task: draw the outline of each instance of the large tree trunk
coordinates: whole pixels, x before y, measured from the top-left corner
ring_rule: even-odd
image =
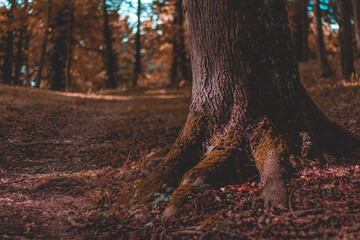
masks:
[[[48,38],[49,32],[50,23],[52,6],[52,0],[48,0],[47,3],[47,16],[43,39],[41,47],[40,59],[39,66],[36,79],[36,87],[39,88],[41,83],[43,69],[45,62],[46,51]]]
[[[326,57],[324,41],[324,36],[322,26],[320,3],[320,0],[313,0],[313,11],[314,17],[313,15],[314,32],[316,44],[316,51],[317,57],[320,62],[321,65],[322,77],[327,77],[333,74],[329,66],[327,57]]]
[[[137,17],[138,21],[137,26],[136,39],[135,59],[134,72],[134,76],[132,84],[133,87],[137,86],[138,79],[140,74],[141,74],[141,34],[140,30],[141,22],[141,0],[138,0],[138,6]]]
[[[193,85],[192,100],[187,121],[184,128],[170,151],[157,168],[139,184],[132,202],[139,203],[151,199],[151,193],[165,191],[163,186],[177,188],[173,193],[173,198],[163,215],[170,216],[186,201],[188,195],[206,185],[218,186],[246,181],[249,174],[248,165],[252,163],[259,171],[264,187],[263,193],[267,207],[285,204],[287,195],[284,180],[294,167],[302,167],[307,163],[306,159],[313,161],[324,161],[322,152],[341,153],[355,146],[355,139],[337,125],[327,120],[310,99],[300,82],[296,59],[292,44],[284,1],[272,0],[249,1],[245,0],[183,0],[187,27],[193,74]]]
[[[106,82],[106,87],[109,88],[114,88],[116,87],[116,83],[117,61],[117,57],[114,51],[113,52],[112,41],[112,36],[109,24],[109,20],[108,7],[106,3],[106,0],[102,0],[102,4],[104,17],[104,32],[103,30],[106,48],[105,51],[105,62],[107,74],[108,78]]]
[[[360,58],[360,0],[353,0],[354,19],[355,30],[356,42],[357,49],[357,53],[356,57],[359,58]]]
[[[337,8],[339,23],[339,33],[340,47],[341,63],[342,75],[345,80],[350,80],[352,76],[355,72],[354,65],[354,60],[352,44],[351,20],[350,15],[351,17],[351,5],[350,0],[337,0]]]
[[[66,79],[65,78],[66,84],[65,88],[66,92],[72,91],[71,90],[71,69],[72,51],[72,37],[74,21],[74,9],[71,9],[70,12],[70,20],[68,28],[67,41],[67,47],[66,66],[66,71],[65,75]]]
[[[180,76],[178,76],[178,68],[180,68],[181,77],[185,80],[191,80],[187,63],[188,61],[186,57],[185,43],[184,30],[184,22],[183,15],[182,0],[175,0],[174,4],[175,8],[173,30],[174,30],[173,43],[173,51],[171,73],[171,83],[176,86],[179,82]]]

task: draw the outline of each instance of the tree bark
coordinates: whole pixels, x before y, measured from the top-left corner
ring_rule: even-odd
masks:
[[[356,41],[357,53],[356,57],[359,58],[360,58],[360,0],[353,0],[352,3],[353,1],[354,19],[355,31]]]
[[[47,16],[43,39],[43,41],[41,47],[41,52],[39,66],[36,79],[36,87],[39,88],[41,83],[43,69],[45,61],[47,44],[49,32],[50,23],[52,7],[52,0],[48,0],[47,3]]]
[[[345,80],[350,80],[352,76],[355,72],[354,65],[354,60],[352,44],[351,19],[350,20],[351,12],[351,5],[350,0],[337,0],[337,8],[339,23],[339,34],[341,62],[342,76]]]
[[[106,87],[109,88],[115,88],[116,86],[116,75],[115,77],[117,70],[117,60],[116,62],[117,57],[113,49],[112,44],[112,35],[109,24],[109,20],[108,7],[106,3],[106,0],[102,0],[102,4],[104,17],[104,32],[103,30],[106,48],[105,51],[105,62],[108,78],[106,82]]]
[[[141,74],[141,34],[140,30],[141,22],[141,0],[138,0],[138,6],[137,17],[138,21],[137,25],[136,40],[135,60],[134,73],[134,78],[132,84],[133,87],[137,86],[138,79],[140,74]]]
[[[316,44],[316,51],[317,57],[320,62],[321,69],[322,73],[322,77],[327,77],[333,74],[330,67],[329,66],[328,60],[326,56],[324,41],[324,36],[322,26],[322,22],[320,5],[320,1],[318,0],[313,0],[313,11],[314,17],[313,15],[314,32]]]
[[[71,90],[71,69],[72,51],[72,37],[74,21],[74,9],[71,9],[70,12],[70,20],[68,28],[67,43],[67,48],[66,67],[66,75],[65,73],[66,81],[66,86],[65,88],[66,92],[72,91]]]
[[[264,186],[263,192],[266,207],[276,206],[280,204],[286,204],[287,193],[284,180],[289,176],[294,168],[306,166],[308,157],[312,161],[324,161],[323,152],[341,153],[355,147],[359,141],[337,125],[329,121],[317,108],[308,96],[300,82],[295,53],[293,49],[284,1],[272,0],[249,1],[245,0],[183,0],[193,72],[193,83],[192,100],[187,121],[184,128],[170,151],[157,168],[138,185],[131,202],[135,204],[150,200],[153,192],[162,192],[164,187],[175,187],[173,197],[163,216],[170,216],[177,212],[190,194],[200,190],[208,184],[217,187],[248,180],[249,174],[249,164],[257,168]],[[312,145],[307,144],[311,140]]]

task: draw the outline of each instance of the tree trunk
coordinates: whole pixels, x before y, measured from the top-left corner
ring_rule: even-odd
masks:
[[[56,9],[54,9],[54,13],[52,13],[53,19],[51,22],[50,28],[52,29],[51,34],[50,40],[53,47],[49,49],[49,70],[50,90],[61,90],[65,89],[66,62],[67,48],[67,32],[69,20],[67,17],[67,14],[69,10],[69,5],[63,2],[56,2]]]
[[[102,4],[104,17],[104,36],[106,48],[105,51],[105,62],[108,78],[106,82],[106,87],[109,88],[115,88],[116,86],[116,82],[115,75],[117,71],[117,63],[116,59],[117,57],[112,47],[112,36],[109,24],[108,5],[107,7],[106,0],[102,0]]]
[[[46,52],[47,44],[49,32],[50,23],[52,7],[52,0],[48,0],[47,3],[47,16],[43,39],[41,47],[41,52],[39,66],[36,79],[36,87],[39,88],[40,88],[41,81],[43,68],[44,67]]]
[[[25,68],[26,72],[25,76],[25,80],[22,84],[25,82],[30,82],[30,77],[31,79],[30,73],[30,69],[29,52],[29,48],[31,36],[32,31],[28,29],[29,25],[29,13],[30,7],[29,9],[29,4],[28,0],[25,0],[24,4],[26,15],[26,17],[24,27],[24,53],[23,60],[25,63]]]
[[[360,0],[353,0],[354,19],[355,30],[356,42],[357,49],[357,53],[356,57],[359,58],[360,58]]]
[[[141,0],[138,0],[138,4],[137,19],[138,19],[136,37],[136,47],[135,60],[134,73],[134,77],[132,85],[133,87],[137,86],[137,82],[140,74],[141,74],[141,34],[140,30],[141,22]]]
[[[23,29],[19,29],[19,35],[17,41],[17,50],[15,60],[15,68],[14,77],[13,81],[14,85],[18,85],[20,83],[19,81],[19,77],[21,73],[21,69],[23,64],[23,50],[22,52],[23,44],[23,39],[24,31]]]
[[[307,8],[308,4],[308,0],[296,0],[289,3],[290,10],[292,13],[290,17],[292,22],[292,37],[294,42],[296,55],[298,61],[307,61],[308,59],[308,23]]]
[[[316,52],[318,60],[320,60],[322,75],[322,77],[327,77],[333,74],[329,66],[327,57],[326,57],[324,41],[324,36],[322,26],[322,22],[320,5],[320,1],[318,0],[313,0],[313,11],[314,17],[313,15],[314,32],[316,44]]]
[[[65,75],[66,79],[66,86],[65,88],[66,92],[72,91],[71,90],[71,69],[72,51],[72,36],[74,20],[74,11],[72,8],[70,11],[70,20],[68,28],[67,41],[67,48],[66,67],[66,71]]]
[[[287,195],[284,181],[295,167],[302,167],[309,161],[324,161],[323,152],[341,153],[356,145],[357,139],[326,118],[309,98],[300,82],[296,59],[292,44],[284,1],[272,0],[249,1],[245,0],[183,0],[184,5],[193,73],[193,83],[192,100],[186,124],[172,148],[157,168],[138,185],[131,201],[135,204],[150,200],[153,192],[161,192],[170,187],[176,187],[173,197],[163,216],[170,216],[180,208],[190,194],[198,191],[207,184],[217,187],[248,180],[249,174],[249,164],[257,168],[264,186],[263,194],[265,198],[266,207],[286,204]]]
[[[10,9],[8,13],[8,29],[6,34],[5,47],[6,49],[4,58],[3,69],[3,82],[6,84],[11,84],[12,80],[13,56],[13,10],[15,6],[14,2],[12,0]]]
[[[337,0],[337,9],[339,21],[339,33],[340,49],[341,61],[342,77],[346,80],[350,80],[352,76],[355,72],[354,65],[354,61],[352,44],[351,21],[350,17],[351,15],[351,5],[350,0]]]
[[[180,76],[178,76],[178,68],[180,68],[181,76],[184,80],[191,80],[191,79],[187,65],[188,61],[186,57],[185,43],[184,30],[184,25],[183,27],[184,22],[183,15],[182,0],[175,0],[175,12],[173,28],[174,26],[173,46],[173,56],[171,71],[171,83],[176,86],[179,82]]]

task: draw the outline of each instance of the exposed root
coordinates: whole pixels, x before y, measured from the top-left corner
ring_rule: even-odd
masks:
[[[265,208],[287,207],[288,195],[285,182],[295,168],[305,167],[309,162],[309,158],[314,161],[322,160],[323,147],[317,142],[325,136],[319,135],[310,122],[306,122],[288,121],[275,123],[266,117],[254,128],[249,128],[249,132],[243,133],[235,129],[221,139],[216,138],[211,125],[205,117],[190,114],[187,122],[176,142],[164,159],[156,167],[152,166],[155,171],[145,174],[148,176],[142,181],[137,183],[137,186],[130,202],[133,206],[148,203],[153,199],[155,193],[167,193],[175,189],[172,194],[172,199],[163,214],[163,218],[168,218],[178,213],[185,204],[189,197],[210,186],[217,187],[235,183],[239,184],[251,175],[246,175],[245,165],[249,164],[250,160],[254,160],[264,186],[262,195],[265,197]],[[146,162],[141,166],[153,165],[151,161]],[[212,146],[203,146],[211,143]]]
[[[158,192],[163,192],[164,187],[165,188],[173,187],[178,185],[184,174],[187,171],[197,164],[203,151],[202,144],[207,135],[205,126],[207,125],[204,117],[190,114],[186,124],[176,142],[170,151],[159,165],[154,172],[150,173],[143,181],[139,183],[135,191],[135,194],[129,203],[145,203],[149,201],[153,193]]]
[[[225,140],[218,140],[215,148],[198,164],[184,175],[179,187],[174,191],[172,199],[164,213],[164,217],[169,217],[177,212],[177,209],[184,205],[189,195],[196,192],[202,188],[208,186],[209,184],[214,187],[219,186],[228,185],[228,184],[241,182],[241,174],[239,174],[239,170],[241,167],[241,163],[244,163],[244,156],[239,149],[239,145],[235,136],[232,135]]]

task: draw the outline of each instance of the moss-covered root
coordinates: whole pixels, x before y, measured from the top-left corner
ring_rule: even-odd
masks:
[[[237,172],[239,160],[241,157],[241,153],[238,149],[237,144],[228,141],[219,146],[218,146],[210,153],[197,165],[185,174],[177,190],[172,194],[173,198],[164,212],[162,217],[167,218],[176,214],[178,209],[182,207],[188,198],[189,195],[206,186],[209,184],[215,186],[224,185],[240,181],[240,177]]]
[[[262,194],[265,199],[265,208],[268,209],[275,206],[276,207],[280,206],[285,207],[287,202],[287,193],[284,180],[284,172],[281,166],[280,161],[280,157],[278,153],[277,153],[275,149],[271,149],[268,153],[265,159],[264,164],[262,175],[262,180],[264,187]]]
[[[193,114],[189,114],[187,121],[184,128],[180,134],[177,140],[169,152],[153,172],[146,177],[143,181],[139,182],[135,191],[135,195],[131,196],[130,204],[142,204],[147,202],[155,192],[163,192],[163,188],[174,187],[178,185],[184,173],[196,165],[201,157],[203,151],[202,144],[206,140],[207,132],[207,123],[205,117]]]
[[[265,207],[268,209],[272,207],[280,207],[278,206],[286,207],[287,197],[287,193],[285,185],[285,178],[286,174],[285,169],[289,170],[291,162],[294,166],[300,160],[291,154],[289,149],[287,146],[288,142],[284,140],[282,136],[277,136],[270,130],[265,130],[259,134],[258,141],[252,142],[252,153],[254,157],[256,165],[259,171],[264,188],[262,193],[265,199]]]

